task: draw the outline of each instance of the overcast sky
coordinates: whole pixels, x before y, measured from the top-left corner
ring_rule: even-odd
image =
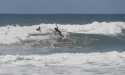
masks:
[[[125,0],[0,0],[0,13],[22,13],[39,14],[50,14],[63,13],[67,13],[71,14],[69,13],[80,14],[78,13],[83,14],[125,14]]]

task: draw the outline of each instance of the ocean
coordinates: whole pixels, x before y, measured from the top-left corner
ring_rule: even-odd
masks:
[[[0,75],[124,75],[125,73],[125,14],[0,14]],[[62,34],[65,38],[62,38],[57,32],[55,36],[55,29],[56,25],[57,25]],[[41,31],[36,31],[37,27],[41,27]]]

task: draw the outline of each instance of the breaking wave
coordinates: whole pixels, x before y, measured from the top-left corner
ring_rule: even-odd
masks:
[[[51,40],[51,42],[55,42],[53,40],[61,37],[59,36],[55,36],[55,33],[54,28],[56,27],[55,24],[39,24],[41,25],[25,26],[21,26],[23,27],[16,25],[18,26],[11,26],[7,25],[9,26],[0,27],[0,44],[8,45],[9,44],[14,44],[19,43],[23,41],[35,41],[33,40],[38,41],[47,40]],[[67,37],[70,36],[71,33],[75,33],[75,34],[79,33],[84,34],[93,34],[110,35],[124,35],[125,27],[125,22],[109,22],[111,23],[104,22],[98,23],[100,22],[94,22],[90,24],[80,25],[58,25],[60,30],[63,32],[61,33]],[[36,28],[40,26],[41,28],[41,32],[36,31]]]
[[[13,65],[26,65],[41,66],[66,66],[64,65],[68,66],[81,65],[79,66],[86,65],[100,65],[105,66],[120,65],[124,64],[125,57],[125,53],[124,52],[122,53],[117,52],[113,51],[115,52],[99,53],[74,53],[76,54],[70,53],[61,53],[60,55],[60,53],[48,55],[31,55],[27,56],[29,55],[24,56],[18,55],[8,55],[0,56],[0,65],[5,65],[5,64],[7,65],[8,63],[8,67],[11,63],[11,67]]]

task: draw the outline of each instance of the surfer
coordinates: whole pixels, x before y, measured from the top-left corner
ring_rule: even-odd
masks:
[[[64,38],[63,34],[62,36],[60,29],[59,31],[57,24],[56,26],[57,26],[55,29],[55,36],[57,31],[58,32],[60,36]]]
[[[35,30],[40,31],[41,31],[41,27],[40,26]]]

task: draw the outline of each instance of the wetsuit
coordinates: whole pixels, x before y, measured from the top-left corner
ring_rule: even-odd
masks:
[[[60,36],[64,38],[64,36],[60,33],[62,32],[58,30],[58,25],[56,29],[55,27],[55,31],[59,33]],[[56,33],[55,34],[56,36]]]

